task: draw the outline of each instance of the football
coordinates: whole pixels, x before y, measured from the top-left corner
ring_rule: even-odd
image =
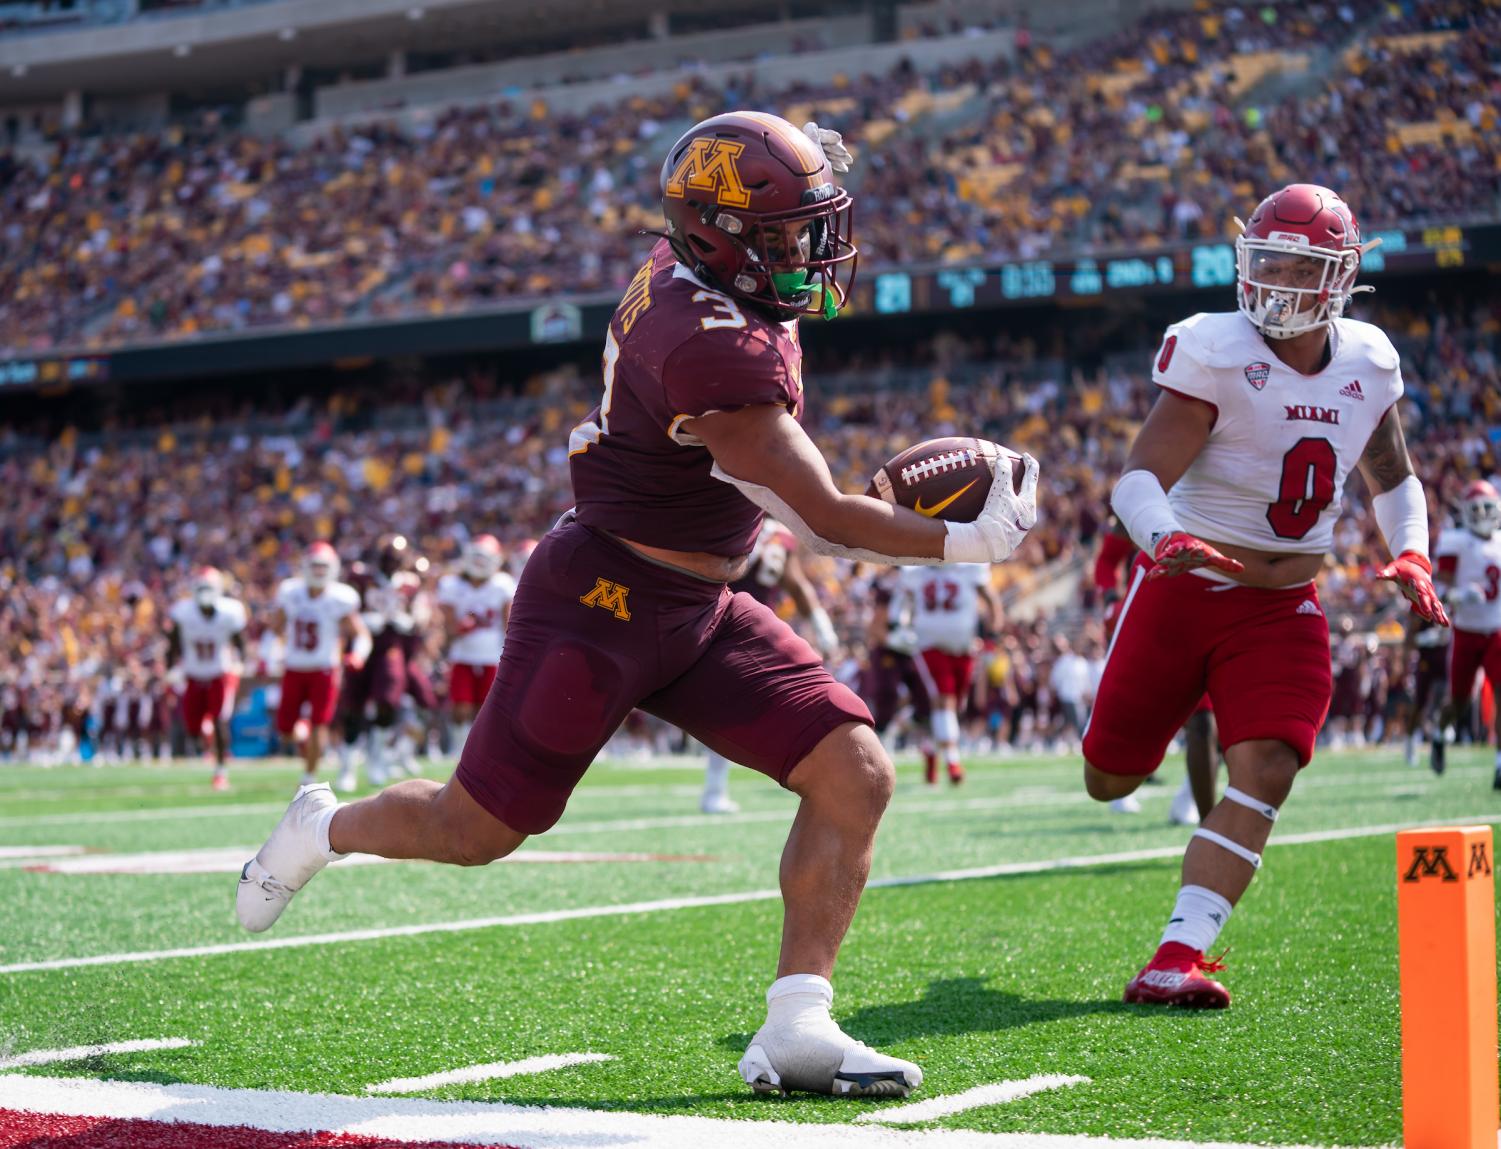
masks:
[[[983,508],[992,482],[992,462],[999,457],[1011,457],[1013,490],[1022,477],[1025,467],[1019,454],[991,441],[967,437],[945,437],[924,441],[905,450],[881,467],[869,484],[866,494],[929,516],[955,522],[974,522]]]

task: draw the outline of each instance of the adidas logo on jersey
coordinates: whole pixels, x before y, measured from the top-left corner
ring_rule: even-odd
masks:
[[[1299,615],[1309,615],[1322,616],[1322,612],[1317,604],[1312,600],[1304,600],[1298,606],[1295,613]]]
[[[1359,380],[1355,380],[1338,391],[1341,396],[1363,401],[1365,397],[1361,388]]]

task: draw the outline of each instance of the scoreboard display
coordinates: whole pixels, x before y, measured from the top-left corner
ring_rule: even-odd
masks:
[[[1046,302],[1069,303],[1104,302],[1111,296],[1129,292],[1231,288],[1237,279],[1234,243],[1219,241],[1059,260],[1035,259],[995,264],[919,270],[881,270],[857,280],[851,313],[892,315],[913,312],[949,311]],[[1382,241],[1362,258],[1362,277],[1482,266],[1501,260],[1501,226],[1466,227],[1445,225],[1436,227],[1378,230],[1366,233],[1366,242]]]

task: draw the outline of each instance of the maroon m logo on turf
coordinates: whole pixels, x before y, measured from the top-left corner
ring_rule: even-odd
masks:
[[[1404,875],[1404,882],[1415,882],[1427,877],[1440,877],[1443,882],[1455,882],[1460,879],[1449,863],[1447,857],[1447,847],[1443,846],[1428,847],[1424,846],[1416,846],[1413,850],[1413,857],[1411,865]]]

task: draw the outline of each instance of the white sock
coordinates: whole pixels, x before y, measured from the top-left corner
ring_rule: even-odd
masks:
[[[710,750],[707,758],[703,795],[705,799],[727,797],[730,762],[722,756]]]
[[[1207,953],[1228,920],[1232,910],[1231,904],[1221,895],[1202,886],[1186,885],[1180,889],[1172,916],[1162,935],[1162,943],[1174,942],[1185,945],[1202,953]]]
[[[347,773],[352,771],[352,746],[350,743],[341,741],[337,747],[337,752],[340,764],[341,772]]]
[[[1496,755],[1496,771],[1501,773],[1501,747],[1498,747]]]
[[[329,828],[334,815],[340,807],[336,804],[320,812],[314,824],[315,844],[328,860],[332,861],[344,859],[348,855],[332,851],[329,840]]]
[[[768,1014],[767,1023],[778,1028],[801,1028],[810,1024],[832,1023],[829,1012],[833,995],[832,984],[819,975],[799,974],[778,978],[767,991]]]
[[[455,723],[453,737],[452,751],[456,757],[461,755],[472,728],[472,723]]]

